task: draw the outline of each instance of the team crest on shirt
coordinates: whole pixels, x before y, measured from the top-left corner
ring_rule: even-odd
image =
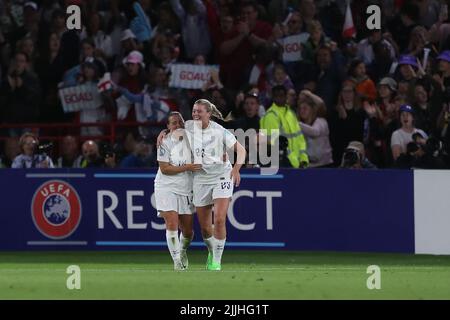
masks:
[[[68,237],[75,232],[81,220],[81,202],[78,194],[72,186],[66,182],[58,180],[52,180],[44,183],[36,190],[32,200],[31,207],[32,219],[37,229],[45,236],[51,239],[63,239]]]

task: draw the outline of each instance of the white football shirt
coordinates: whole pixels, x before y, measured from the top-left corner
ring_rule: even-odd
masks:
[[[204,129],[202,129],[200,121],[188,120],[185,124],[185,128],[187,133],[188,139],[193,155],[194,163],[202,164],[202,170],[194,173],[194,183],[212,184],[217,182],[223,174],[231,170],[232,166],[228,158],[224,162],[224,156],[227,150],[233,147],[237,141],[234,135],[229,131],[220,125],[213,121],[210,121],[208,127]]]
[[[160,146],[157,151],[157,160],[163,162],[167,162],[171,165],[176,166],[182,166],[186,164],[192,163],[192,154],[188,146],[183,129],[179,129],[167,135]],[[189,171],[182,172],[174,175],[167,175],[162,173],[159,168],[154,182],[156,187],[162,190],[167,190],[177,194],[186,196],[191,195],[193,186],[192,173]]]

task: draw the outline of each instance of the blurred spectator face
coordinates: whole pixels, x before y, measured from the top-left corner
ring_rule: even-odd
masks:
[[[32,57],[35,49],[33,40],[29,38],[26,38],[22,41],[20,51],[24,52],[30,57]]]
[[[319,67],[323,70],[329,67],[331,63],[331,54],[329,50],[322,48],[323,49],[319,49],[317,55],[317,63]]]
[[[287,104],[290,106],[295,108],[297,95],[295,90],[293,89],[289,89],[287,92]]]
[[[82,68],[82,73],[85,80],[86,81],[94,81],[96,78],[96,70],[91,66],[85,66],[83,67]]]
[[[25,25],[31,25],[37,23],[39,18],[38,13],[35,9],[30,6],[26,6],[24,9],[23,13],[24,15],[24,21]]]
[[[29,136],[25,138],[23,146],[23,154],[29,156],[33,155],[35,149],[37,145],[37,142],[33,137]]]
[[[139,69],[140,65],[136,63],[126,63],[126,69],[129,76],[137,76],[139,72]]]
[[[22,74],[28,67],[28,63],[27,59],[25,55],[21,53],[17,53],[15,56],[14,62],[15,64],[15,69],[18,74]]]
[[[66,158],[74,158],[77,156],[78,152],[78,143],[75,137],[71,136],[67,136],[62,140],[61,149],[61,155]]]
[[[58,36],[54,33],[52,33],[49,39],[49,48],[51,52],[58,52],[60,48],[60,40]]]
[[[312,18],[315,16],[316,12],[316,7],[314,1],[315,0],[302,0],[301,4],[300,9],[301,12],[304,17]]]
[[[381,31],[377,30],[371,32],[368,38],[369,42],[373,44],[374,43],[381,41],[382,37],[382,35]]]
[[[5,141],[4,152],[5,156],[9,159],[12,160],[18,155],[20,154],[19,138],[9,138]]]
[[[286,73],[283,67],[281,66],[276,66],[274,69],[273,73],[274,81],[278,84],[283,84],[283,83],[286,79]]]
[[[125,152],[128,154],[132,153],[134,151],[136,143],[136,141],[132,133],[131,132],[127,134],[124,140],[123,145]]]
[[[244,102],[244,111],[246,115],[248,118],[252,118],[256,116],[258,114],[259,106],[259,102],[257,98],[255,97],[247,97]]]
[[[160,49],[160,52],[158,56],[164,66],[171,62],[172,58],[172,51],[170,47],[169,46],[165,46]]]
[[[167,127],[171,132],[184,127],[183,121],[179,114],[174,114],[176,115],[172,115],[169,117]],[[195,119],[193,120],[197,120],[199,119]],[[194,107],[195,109],[195,106]]]
[[[354,71],[354,75],[357,79],[358,78],[362,77],[366,75],[366,67],[364,63],[359,63],[361,64],[357,65]]]
[[[194,60],[194,64],[197,65],[204,65],[206,64],[205,57],[202,55],[200,54],[196,56]]]
[[[95,47],[94,48],[91,44],[84,42],[82,45],[82,54],[84,58],[90,57],[94,57]]]
[[[154,75],[154,85],[157,87],[162,87],[166,86],[167,80],[167,75],[163,68],[157,68]]]
[[[256,22],[258,18],[258,13],[256,9],[251,5],[246,5],[248,6],[243,6],[240,13],[241,15],[241,20],[248,23],[250,25],[254,25]]]
[[[420,104],[426,104],[428,100],[428,96],[426,91],[424,87],[420,85],[417,85],[415,88],[414,92],[414,96],[417,103]]]
[[[305,121],[309,121],[313,115],[313,110],[311,106],[307,103],[306,102],[302,102],[299,104],[299,108],[298,112],[301,120],[305,122]]]
[[[221,92],[222,91],[217,90],[213,90],[211,94],[211,102],[222,112],[228,111],[227,110],[227,104],[225,98]]]
[[[89,21],[89,28],[92,33],[92,34],[96,34],[100,29],[100,16],[97,14],[95,13],[91,15]]]
[[[382,99],[389,98],[391,96],[391,92],[389,88],[389,86],[385,85],[380,85],[378,88],[379,97]]]
[[[54,29],[58,30],[65,29],[66,25],[66,20],[64,15],[60,14],[59,14],[55,16],[52,22],[52,25]]]
[[[289,34],[292,35],[301,33],[302,22],[302,18],[299,12],[294,12],[289,20],[287,24]]]
[[[398,95],[403,96],[407,96],[409,89],[409,83],[404,81],[400,81],[398,85]]]
[[[285,92],[281,90],[276,90],[278,91],[273,92],[273,101],[276,105],[281,106],[285,106],[287,101],[287,96]]]
[[[400,115],[400,120],[403,128],[404,127],[409,127],[413,126],[413,117],[411,113],[407,112],[402,112]]]
[[[345,103],[349,103],[354,101],[355,94],[353,86],[347,85],[342,88],[342,94],[341,94],[343,102]]]
[[[145,157],[145,156],[149,155],[151,149],[151,145],[143,141],[141,141],[137,143],[136,146],[135,151],[136,149],[136,154],[141,157]]]
[[[234,22],[233,17],[229,15],[225,15],[220,18],[220,25],[222,33],[226,34],[231,32],[233,30],[233,26]]]
[[[135,39],[131,38],[121,41],[121,45],[124,51],[128,53],[134,50],[136,50],[137,47]]]
[[[321,23],[315,22],[310,25],[309,30],[310,36],[313,41],[317,43],[318,42],[319,42],[322,36],[323,30],[320,24]]]
[[[413,78],[414,76],[412,67],[409,65],[401,65],[400,68],[400,72],[404,79],[409,80]]]
[[[93,161],[99,157],[100,156],[98,146],[95,142],[90,140],[85,142],[82,147],[82,151],[83,157],[89,161]]]
[[[439,63],[439,71],[445,74],[450,72],[450,63],[444,60],[440,60]]]

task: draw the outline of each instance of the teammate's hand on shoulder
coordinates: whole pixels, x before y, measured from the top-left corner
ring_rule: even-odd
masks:
[[[165,130],[161,131],[157,138],[157,148],[159,148],[161,146],[162,142],[167,135],[168,134],[168,130],[167,129],[163,129]]]

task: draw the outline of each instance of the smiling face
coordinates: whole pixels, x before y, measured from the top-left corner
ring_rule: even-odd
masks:
[[[203,104],[194,104],[194,106],[192,112],[192,116],[193,120],[200,121],[201,121],[203,125],[207,125],[208,124],[211,117],[211,113],[207,111],[207,107]]]

